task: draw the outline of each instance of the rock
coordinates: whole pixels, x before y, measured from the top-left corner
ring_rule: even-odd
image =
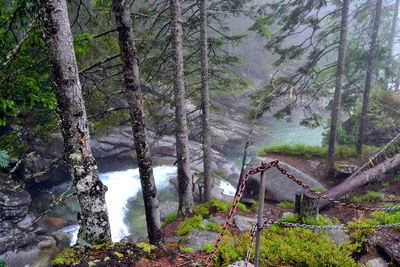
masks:
[[[355,165],[347,164],[342,164],[337,167],[335,177],[339,179],[344,179],[348,177],[358,169],[359,168]]]
[[[237,215],[233,217],[233,219],[234,225],[241,231],[250,231],[253,227],[254,225],[257,221],[257,219],[253,218],[246,217],[244,216]]]
[[[165,217],[167,215],[173,212],[178,210],[179,204],[178,202],[172,201],[167,201],[163,203],[160,203],[160,216],[162,221]],[[175,180],[177,181],[176,178]]]
[[[283,212],[282,216],[280,217],[282,218],[286,218],[291,216],[294,214],[291,212]]]
[[[224,224],[226,219],[220,216],[216,216],[208,218],[209,221],[213,223]]]
[[[197,251],[206,244],[214,242],[217,238],[219,234],[220,233],[210,232],[210,231],[194,229],[187,236],[187,242],[183,245],[180,247],[187,248],[192,248],[194,249],[193,253]]]
[[[121,242],[126,242],[135,243],[139,242],[144,239],[142,238],[138,235],[135,233],[130,233],[130,234],[122,239]]]
[[[56,246],[56,241],[53,237],[49,236],[45,236],[47,237],[43,237],[43,238],[38,244],[38,248],[42,250],[51,248]]]
[[[29,193],[23,190],[12,191],[8,186],[4,185],[0,185],[0,219],[8,221],[12,223],[19,223],[24,219],[28,212],[29,206],[31,203],[31,197]]]
[[[295,200],[295,196],[296,192],[304,191],[301,187],[292,181],[275,168],[272,168],[267,171],[266,192],[266,199],[278,201],[288,201],[292,202]],[[295,176],[295,177],[313,188],[320,188],[326,190],[324,186],[316,180],[310,176],[291,166],[283,162],[280,162],[280,166],[287,170],[287,171]],[[258,197],[260,174],[256,174],[251,176],[248,182],[244,193],[244,197],[249,198],[258,199]],[[246,170],[250,168],[260,166],[262,161],[266,161],[268,162],[274,160],[269,158],[256,157],[252,159]]]
[[[321,163],[322,162],[315,160],[308,160],[308,163],[309,161],[311,167],[315,169],[318,168],[319,165],[320,167]]]
[[[254,265],[250,263],[245,264],[247,263],[244,261],[238,261],[230,265],[226,266],[227,267],[253,267]]]
[[[343,243],[349,241],[349,237],[347,233],[346,233],[342,230],[328,229],[327,232],[328,236],[332,239],[337,246],[338,246]]]
[[[376,259],[372,259],[366,262],[366,266],[367,265],[371,267],[385,267],[389,266],[387,262],[381,258],[374,258]]]
[[[64,232],[60,232],[56,231],[58,232],[54,232],[51,234],[53,238],[57,241],[57,247],[60,247],[58,248],[63,249],[69,247],[72,237],[69,233]]]

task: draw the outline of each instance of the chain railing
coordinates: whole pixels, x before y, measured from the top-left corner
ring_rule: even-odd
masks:
[[[328,197],[312,188],[312,187],[304,183],[279,165],[279,160],[268,162],[262,162],[260,166],[248,169],[244,175],[239,185],[235,196],[234,197],[233,204],[224,223],[223,229],[216,240],[212,250],[205,264],[206,267],[210,267],[213,262],[214,258],[232,220],[237,208],[237,206],[241,198],[246,187],[247,182],[251,176],[261,172],[264,172],[273,167],[280,171],[284,175],[291,180],[304,189],[320,198],[325,199],[332,203],[343,207],[348,208],[371,212],[372,211],[389,211],[400,210],[400,206],[396,206],[384,208],[371,207],[367,207],[356,204],[343,202],[333,198]],[[282,222],[278,221],[274,222],[270,219],[265,219],[262,227],[255,223],[250,231],[250,245],[247,251],[245,260],[246,264],[249,261],[255,241],[255,237],[257,233],[273,225],[279,225],[285,227],[299,227],[309,229],[316,229],[327,230],[331,229],[336,230],[374,229],[378,230],[380,229],[400,227],[400,222],[398,223],[381,225],[359,226],[352,227],[343,225],[311,225],[298,223]]]

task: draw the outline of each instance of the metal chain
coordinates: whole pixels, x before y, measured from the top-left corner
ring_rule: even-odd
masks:
[[[273,161],[268,163],[262,162],[261,166],[254,168],[249,169],[244,175],[241,182],[238,186],[238,189],[233,201],[233,204],[229,212],[224,224],[223,229],[216,240],[212,251],[206,262],[205,266],[208,267],[213,263],[213,259],[217,252],[217,250],[226,233],[227,229],[230,224],[235,213],[239,202],[242,196],[246,186],[247,181],[249,180],[250,176],[258,173],[263,172],[269,169],[273,166],[279,162],[277,161]]]
[[[245,189],[247,181],[248,181],[251,175],[266,171],[272,167],[277,168],[281,173],[285,175],[291,180],[306,190],[319,197],[342,207],[355,209],[363,211],[389,211],[400,210],[400,206],[389,207],[387,208],[363,207],[357,204],[347,203],[329,197],[315,190],[295,177],[279,165],[279,161],[275,160],[268,163],[264,162],[258,168],[250,168],[244,175],[233,200],[233,204],[224,223],[223,229],[216,240],[212,251],[206,262],[205,266],[208,267],[213,263],[213,259],[223,239],[236,211],[239,202]],[[349,227],[341,225],[326,225],[322,226],[318,225],[310,225],[297,223],[281,222],[272,222],[269,220],[265,220],[262,228],[255,224],[250,232],[251,238],[251,244],[247,252],[246,259],[244,260],[248,261],[253,247],[255,233],[264,229],[273,224],[278,224],[287,227],[298,227],[312,229],[332,229],[336,230],[351,229],[376,229],[400,227],[400,223],[391,224],[360,227]]]
[[[255,240],[255,236],[258,231],[262,230],[262,228],[260,229],[257,222],[255,222],[251,230],[250,231],[250,245],[247,251],[245,261],[246,267],[247,265],[247,264],[250,259],[251,253],[254,246]]]
[[[300,180],[296,178],[286,170],[279,165],[279,162],[274,161],[273,163],[276,168],[283,174],[285,175],[291,180],[303,188],[307,190],[313,194],[321,198],[329,201],[335,204],[343,207],[355,209],[363,211],[389,211],[400,210],[400,206],[389,207],[387,208],[365,207],[358,205],[360,204],[346,203],[338,200],[324,195],[323,193],[318,192],[312,188],[308,185],[304,183]]]
[[[357,226],[353,227],[341,225],[310,225],[298,223],[282,222],[275,222],[274,224],[281,225],[285,227],[297,227],[309,229],[313,229],[332,230],[346,230],[367,229],[378,229],[376,230],[387,228],[391,228],[400,227],[400,223],[388,224],[382,225],[362,226]],[[266,228],[272,225],[272,224],[265,224],[264,227]]]

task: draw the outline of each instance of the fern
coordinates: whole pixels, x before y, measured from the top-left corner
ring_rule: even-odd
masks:
[[[0,168],[4,168],[8,167],[9,161],[9,156],[7,152],[8,151],[2,150],[0,150]]]

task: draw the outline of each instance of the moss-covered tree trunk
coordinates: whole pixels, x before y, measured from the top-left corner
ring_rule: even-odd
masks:
[[[78,215],[78,220],[80,227],[78,235],[78,244],[85,245],[99,244],[110,241],[111,237],[107,209],[105,200],[106,186],[100,181],[96,162],[92,155],[90,144],[90,140],[87,117],[80,83],[68,16],[66,0],[50,0],[43,2],[45,12],[44,25],[48,47],[49,57],[52,67],[54,83],[54,89],[58,103],[57,110],[60,120],[60,125],[64,140],[64,157],[70,168],[72,179],[76,189],[81,211]]]
[[[183,41],[182,37],[183,33],[182,24],[181,5],[179,0],[170,0],[171,31],[172,37],[172,43],[174,67],[174,93],[175,109],[176,131],[176,151],[178,174],[179,207],[178,212],[181,215],[191,213],[193,205],[192,182],[192,176],[190,168],[190,158],[189,151],[188,130],[185,103],[185,90],[184,71],[183,48]]]
[[[138,60],[129,8],[128,1],[120,0],[113,0],[113,9],[116,19],[117,27],[119,35],[119,42],[121,50],[121,55],[123,62],[123,67],[126,97],[129,105],[130,117],[138,163],[146,216],[148,236],[151,244],[159,246],[162,242],[162,233],[160,221],[160,217],[159,202],[157,196],[157,191],[154,179],[150,149],[148,141],[143,108],[143,102],[139,72]]]

